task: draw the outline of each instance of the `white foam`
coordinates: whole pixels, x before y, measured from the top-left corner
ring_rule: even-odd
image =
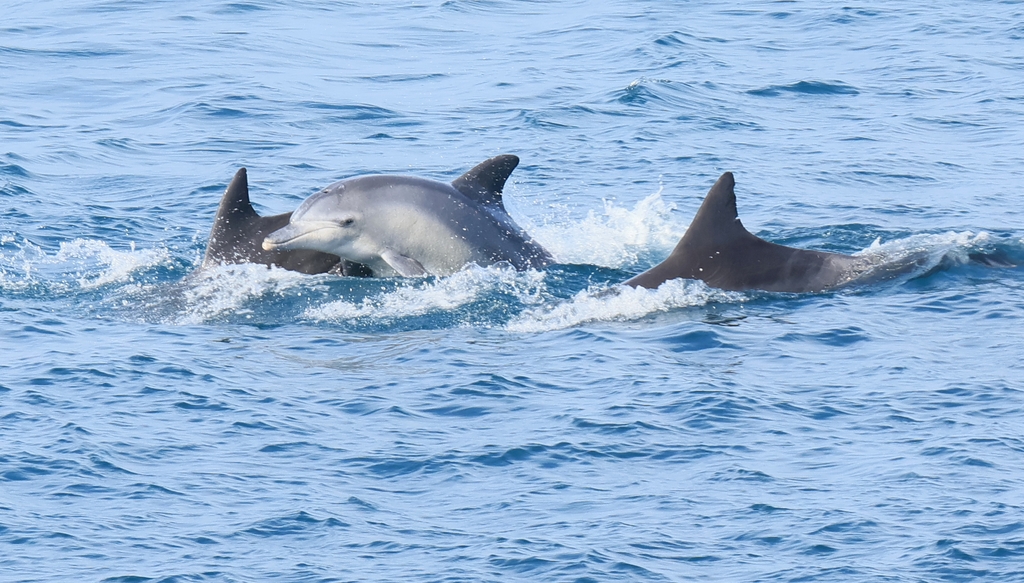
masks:
[[[527,231],[550,252],[560,263],[573,264],[589,264],[612,268],[620,268],[637,263],[640,258],[646,256],[662,257],[668,254],[678,241],[685,229],[685,225],[679,225],[672,214],[675,207],[665,202],[662,197],[663,187],[659,187],[658,191],[640,201],[630,209],[618,206],[614,201],[603,200],[603,210],[599,213],[591,210],[582,221],[570,220],[555,221],[551,219],[543,223],[525,225]]]
[[[0,252],[0,284],[9,289],[23,287],[40,283],[40,275],[45,274],[45,283],[55,290],[70,290],[76,285],[82,289],[90,289],[113,283],[131,281],[133,272],[157,265],[170,259],[170,254],[167,249],[155,249],[137,250],[132,242],[128,251],[117,251],[101,240],[81,239],[61,243],[58,251],[52,256],[48,255],[39,247],[26,240],[18,244],[14,236],[4,236],[0,244],[13,249],[11,253]]]
[[[536,271],[519,272],[508,266],[492,266],[485,268],[471,265],[454,274],[432,280],[402,280],[396,289],[357,301],[338,300],[322,305],[308,308],[302,317],[315,321],[347,321],[355,319],[372,319],[376,321],[385,321],[443,311],[452,311],[468,304],[489,293],[498,292],[510,293],[523,303],[532,304],[540,302],[544,287],[544,274]]]
[[[70,242],[61,243],[58,252],[53,258],[53,264],[77,264],[81,268],[76,273],[76,279],[81,288],[88,289],[123,281],[130,281],[132,273],[140,269],[157,265],[170,259],[170,255],[167,249],[153,249],[137,250],[134,242],[130,242],[130,251],[118,251],[111,248],[107,243],[97,240],[76,239]],[[100,267],[101,271],[96,273],[90,271],[96,267]]]
[[[736,302],[745,300],[744,294],[713,289],[698,281],[678,279],[665,282],[658,289],[633,288],[620,285],[609,288],[592,288],[578,293],[571,300],[557,304],[528,309],[507,324],[506,329],[513,332],[534,333],[563,329],[597,321],[630,321],[639,319],[655,313],[681,308],[706,305],[711,302]]]
[[[287,290],[308,285],[309,277],[293,271],[257,264],[229,264],[201,269],[188,278],[182,296],[184,305],[171,320],[175,324],[192,325],[207,322],[228,314],[246,314],[250,311],[245,306],[250,301],[271,294],[283,295]]]
[[[869,247],[853,254],[857,256],[867,257],[877,264],[899,261],[914,254],[926,253],[932,257],[936,263],[943,259],[954,261],[958,264],[965,264],[969,262],[969,252],[990,242],[990,235],[986,232],[974,233],[969,231],[961,232],[950,231],[946,233],[913,235],[883,243],[880,238],[876,238]]]

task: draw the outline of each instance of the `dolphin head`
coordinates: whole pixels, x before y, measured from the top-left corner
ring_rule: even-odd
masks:
[[[348,257],[353,255],[352,244],[359,235],[363,215],[353,204],[347,204],[343,186],[335,188],[328,188],[308,198],[293,212],[287,225],[267,235],[262,244],[264,250],[286,250],[301,249],[314,250]]]

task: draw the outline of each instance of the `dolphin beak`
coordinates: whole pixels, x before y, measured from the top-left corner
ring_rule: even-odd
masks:
[[[309,230],[293,224],[289,224],[271,233],[263,240],[262,247],[266,251],[277,250],[287,250],[295,247],[292,244],[299,238],[309,233]]]
[[[332,246],[332,235],[338,228],[337,224],[325,221],[302,221],[295,223],[290,223],[266,236],[262,244],[263,250],[297,250],[301,249],[318,251],[329,253]]]

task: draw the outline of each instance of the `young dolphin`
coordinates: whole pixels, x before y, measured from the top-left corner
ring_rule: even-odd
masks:
[[[252,263],[276,266],[309,274],[325,273],[330,271],[352,275],[367,275],[365,267],[342,261],[338,256],[311,250],[267,251],[262,248],[262,243],[266,235],[286,225],[292,213],[261,217],[252,206],[249,197],[246,168],[241,168],[236,173],[221,200],[211,232],[202,266],[204,268],[220,264]]]
[[[746,230],[738,218],[733,173],[725,172],[710,190],[688,229],[667,259],[647,271],[624,282],[628,286],[652,289],[671,279],[681,278],[701,280],[712,287],[735,291],[752,289],[776,292],[816,292],[835,288],[851,283],[866,283],[899,275],[923,264],[928,259],[925,253],[914,254],[890,263],[878,265],[866,258],[787,247],[762,240]]]
[[[544,267],[552,262],[551,255],[515,223],[502,205],[502,190],[508,178],[520,161],[515,155],[501,155],[481,163],[449,184],[409,176],[375,175],[342,180],[309,197],[293,212],[288,223],[268,234],[262,244],[263,249],[274,252],[308,250],[331,254],[367,266],[377,277],[402,276],[448,275],[473,262],[485,266],[505,261],[519,270]]]

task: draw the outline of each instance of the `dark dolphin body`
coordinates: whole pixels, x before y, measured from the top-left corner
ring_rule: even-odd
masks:
[[[685,234],[665,261],[625,282],[628,286],[654,289],[666,281],[678,278],[701,280],[713,287],[735,291],[752,289],[776,292],[816,292],[839,287],[851,283],[867,283],[897,276],[923,264],[927,259],[926,254],[915,254],[894,262],[878,265],[866,258],[787,247],[762,240],[747,231],[738,217],[734,188],[735,182],[732,173],[726,172],[714,184]]]
[[[246,168],[241,168],[237,172],[223,196],[216,215],[206,250],[202,267],[224,264],[251,263],[275,266],[308,274],[334,272],[349,275],[369,275],[365,267],[349,262],[343,262],[338,256],[311,250],[266,251],[262,247],[263,239],[270,233],[288,224],[292,213],[261,217],[250,204]]]

